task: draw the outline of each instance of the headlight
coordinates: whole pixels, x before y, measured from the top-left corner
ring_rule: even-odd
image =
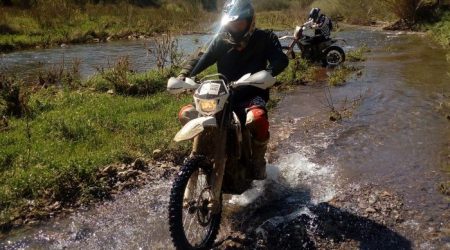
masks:
[[[217,108],[217,100],[199,100],[199,104],[202,111],[206,113],[214,112]]]

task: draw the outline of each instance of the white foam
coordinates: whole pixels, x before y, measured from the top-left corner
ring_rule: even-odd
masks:
[[[273,174],[269,174],[269,178],[270,178],[277,182],[292,188],[307,187],[311,190],[311,194],[312,202],[315,203],[332,200],[336,192],[335,187],[335,170],[333,165],[320,165],[312,162],[301,152],[285,155],[284,157],[280,158],[277,164],[270,167],[277,169],[268,172]]]
[[[234,205],[247,206],[263,195],[265,190],[270,184],[270,188],[279,188],[281,193],[286,188],[296,189],[297,188],[305,188],[310,190],[311,202],[315,204],[331,200],[336,195],[335,170],[333,165],[322,165],[311,162],[306,155],[310,155],[308,148],[298,146],[299,151],[295,153],[285,155],[280,158],[276,164],[268,165],[267,170],[267,179],[264,181],[255,181],[252,188],[248,190],[241,195],[235,195],[230,198],[229,203]],[[272,193],[275,191],[271,189]]]
[[[240,195],[233,195],[229,201],[228,201],[230,204],[242,206],[246,206],[252,203],[259,197],[263,194],[264,190],[264,186],[266,181],[254,181],[253,183],[253,187],[242,194]]]

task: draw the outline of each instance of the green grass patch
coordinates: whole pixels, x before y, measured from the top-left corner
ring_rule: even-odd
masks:
[[[297,59],[290,60],[289,64],[285,71],[282,72],[277,78],[278,82],[280,82],[284,85],[294,85],[303,83],[313,81],[315,77],[314,77],[318,67],[308,62],[307,60],[299,58],[295,58]]]
[[[29,200],[38,201],[44,199],[69,203],[98,196],[102,186],[96,178],[97,171],[107,164],[119,162],[128,162],[139,157],[151,158],[154,149],[161,149],[163,153],[178,151],[188,152],[186,145],[177,145],[172,142],[172,138],[180,127],[176,116],[180,108],[187,103],[192,102],[192,95],[173,96],[163,91],[162,84],[167,78],[162,79],[162,73],[149,72],[128,77],[133,84],[156,84],[151,95],[132,96],[128,95],[118,95],[89,90],[63,90],[52,87],[32,93],[29,98],[28,105],[31,113],[23,118],[9,117],[7,129],[0,130],[0,225],[17,215],[19,209],[27,204]]]
[[[347,53],[347,60],[351,62],[357,62],[364,61],[367,59],[366,54],[367,53],[371,51],[366,44],[363,44],[363,45],[354,50],[351,51]]]
[[[344,65],[343,65],[334,69],[329,76],[328,81],[329,85],[332,86],[342,86],[346,83],[350,76],[351,76],[356,72],[360,70],[356,67]]]
[[[22,104],[26,106],[26,112],[17,115],[2,111],[6,118],[0,117],[0,231],[5,230],[7,223],[32,212],[27,210],[31,201],[35,207],[57,201],[64,205],[78,204],[104,197],[107,185],[96,177],[100,169],[111,163],[129,163],[138,158],[152,158],[156,149],[162,150],[157,157],[168,154],[182,155],[188,153],[190,143],[174,144],[173,137],[181,127],[176,117],[181,107],[192,102],[192,94],[172,95],[165,91],[168,78],[176,73],[177,69],[154,70],[142,73],[132,73],[128,68],[126,59],[121,59],[111,68],[98,73],[89,79],[74,86],[58,79],[61,84],[48,84],[43,88],[36,85],[30,86],[20,85],[17,89],[20,93],[24,91],[28,93],[26,100],[18,100],[15,79],[2,76],[0,83],[0,111],[12,105]],[[217,72],[215,65],[204,71],[199,77]],[[39,209],[35,209],[32,214],[39,219]],[[71,76],[75,75],[67,71],[64,75]]]

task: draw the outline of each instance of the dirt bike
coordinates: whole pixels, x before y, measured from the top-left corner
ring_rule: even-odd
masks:
[[[276,81],[268,71],[262,71],[252,75],[248,73],[235,82],[228,82],[223,75],[211,75],[201,80],[199,84],[190,78],[183,80],[172,78],[168,81],[168,91],[175,94],[188,90],[195,90],[194,101],[199,117],[188,122],[176,135],[174,141],[179,142],[193,140],[193,147],[191,156],[186,159],[172,186],[169,205],[169,226],[174,245],[178,249],[210,249],[215,241],[220,226],[222,207],[222,194],[241,194],[251,187],[251,139],[249,131],[242,125],[231,107],[235,90],[242,86],[253,86],[263,89],[267,89],[273,86]]]
[[[312,62],[320,62],[324,66],[337,66],[345,61],[345,53],[343,49],[335,44],[339,41],[346,41],[342,39],[328,39],[318,44],[312,44],[307,40],[310,38],[304,35],[304,31],[306,30],[306,26],[297,26],[294,32],[294,36],[284,36],[280,38],[280,40],[293,39],[293,41],[287,46],[282,46],[283,52],[287,55],[293,60],[296,56],[295,46],[297,45],[302,58],[306,59]],[[314,46],[317,46],[317,49],[314,49]]]

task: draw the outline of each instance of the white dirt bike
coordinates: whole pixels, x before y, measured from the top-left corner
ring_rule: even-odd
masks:
[[[250,187],[252,181],[249,177],[251,172],[251,140],[249,132],[241,123],[231,107],[235,90],[242,86],[253,86],[263,89],[268,89],[275,84],[276,80],[268,71],[262,71],[252,75],[248,73],[236,82],[227,82],[223,75],[215,75],[207,76],[198,83],[189,78],[184,81],[172,77],[168,82],[168,91],[175,94],[190,90],[195,90],[194,101],[199,117],[187,123],[177,134],[174,140],[177,142],[193,140],[193,148],[191,156],[186,160],[175,180],[172,187],[169,205],[169,226],[174,245],[178,249],[210,249],[214,243],[220,227],[222,208],[222,194],[241,194]]]

